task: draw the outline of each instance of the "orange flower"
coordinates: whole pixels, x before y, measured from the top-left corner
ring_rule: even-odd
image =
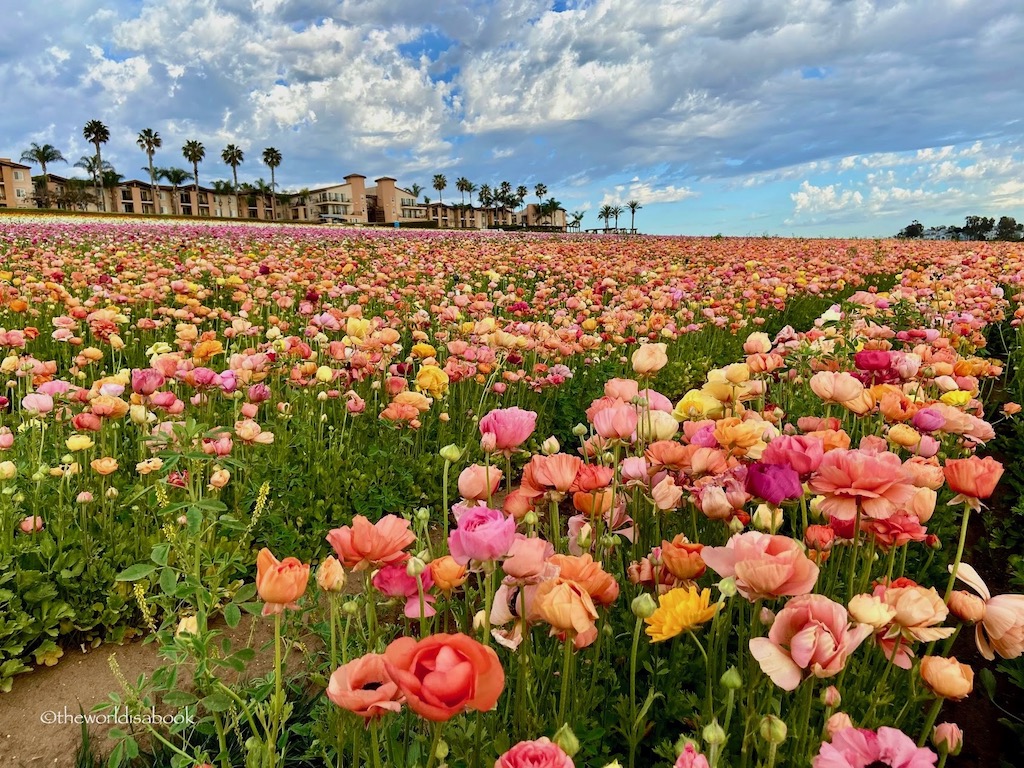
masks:
[[[328,556],[321,564],[317,570],[316,579],[318,585],[323,591],[339,593],[344,589],[346,581],[346,575],[343,567],[334,556]]]
[[[520,491],[525,495],[535,497],[548,493],[560,499],[568,492],[583,464],[582,460],[568,454],[558,453],[550,456],[534,455],[524,469]]]
[[[110,457],[103,457],[91,461],[90,465],[95,472],[103,477],[111,474],[118,469],[118,464],[116,460]]]
[[[211,358],[223,352],[223,344],[218,340],[205,340],[197,343],[193,350],[193,357],[197,362],[202,363],[209,361]]]
[[[948,658],[932,656],[924,656],[921,660],[920,671],[923,683],[938,697],[960,701],[972,692],[973,686],[974,673],[972,668],[968,665],[958,662],[954,656]]]
[[[91,400],[90,404],[91,412],[97,416],[118,419],[124,417],[128,412],[130,408],[130,404],[119,398],[107,395],[99,395]]]
[[[665,367],[669,361],[666,352],[667,347],[666,343],[649,343],[642,345],[632,353],[631,361],[634,372],[642,376],[653,374]]]
[[[980,458],[974,456],[964,459],[947,461],[943,469],[946,480],[951,490],[960,496],[969,499],[978,500],[990,497],[1003,473],[1003,464],[990,457]],[[955,503],[958,499],[954,499],[951,503]]]
[[[305,592],[310,572],[310,566],[293,557],[288,557],[279,562],[268,548],[262,548],[258,554],[256,584],[258,594],[265,603],[263,610],[263,616],[282,613],[285,608],[297,609],[296,602]]]
[[[576,648],[582,648],[591,644],[598,637],[595,622],[598,616],[594,603],[587,590],[576,582],[559,577],[541,583],[538,587],[534,599],[537,613],[541,619],[552,626],[552,635],[568,635],[572,640]]]
[[[596,603],[605,606],[612,604],[617,598],[619,594],[619,586],[614,577],[603,570],[601,563],[595,562],[590,554],[584,554],[580,556],[558,554],[549,558],[548,562],[559,567],[559,576],[564,579],[572,580],[582,586]]]
[[[369,653],[343,665],[333,672],[326,692],[329,699],[338,706],[368,720],[376,716],[381,716],[389,712],[399,712],[404,699],[396,683],[392,680],[387,671],[383,654]]]
[[[455,589],[461,586],[467,580],[467,567],[459,564],[449,554],[430,561],[429,565],[434,584],[448,596]]]
[[[375,524],[371,524],[367,518],[361,515],[356,515],[351,526],[344,526],[330,531],[326,538],[346,568],[357,571],[403,561],[408,557],[403,549],[417,539],[409,529],[411,522],[392,514],[385,516]]]
[[[681,580],[691,580],[699,578],[706,570],[706,566],[700,555],[703,545],[689,542],[683,534],[677,534],[671,542],[662,540],[662,562],[672,575]]]
[[[605,514],[614,506],[615,494],[611,487],[600,490],[590,491],[578,491],[573,494],[573,505],[575,509],[587,516],[594,517]]]

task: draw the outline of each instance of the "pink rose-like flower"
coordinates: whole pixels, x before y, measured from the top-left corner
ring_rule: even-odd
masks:
[[[824,444],[822,438],[815,436],[795,436],[781,435],[771,440],[762,455],[761,462],[765,464],[789,465],[804,478],[819,469],[824,456]]]
[[[533,582],[540,578],[547,569],[547,560],[555,553],[551,543],[538,537],[531,538],[518,534],[512,543],[502,564],[503,571],[513,580],[523,582]]]
[[[619,401],[593,413],[593,422],[595,430],[602,438],[609,439],[629,440],[635,431],[638,423],[638,414],[635,406]]]
[[[482,506],[469,507],[459,518],[457,528],[451,531],[449,538],[449,553],[461,565],[467,565],[472,560],[480,562],[497,560],[507,554],[514,540],[516,523],[514,518],[506,515],[501,511]]]
[[[421,618],[419,591],[416,578],[409,575],[405,563],[385,565],[373,576],[372,585],[385,596],[402,598],[406,600],[404,611],[406,617],[416,619]],[[421,577],[424,595],[422,616],[427,617],[434,616],[436,612],[432,605],[436,598],[428,592],[433,586],[432,571],[428,568],[423,571]]]
[[[535,412],[513,407],[514,408],[492,410],[479,421],[479,428],[482,436],[489,434],[493,435],[494,443],[494,450],[506,453],[510,453],[518,448],[528,439],[535,429],[537,417]]]
[[[818,755],[812,760],[812,768],[863,768],[867,766],[877,766],[881,768],[932,768],[936,764],[938,757],[931,749],[918,748],[911,738],[898,729],[882,726],[876,733],[865,729],[845,728],[836,732],[830,742],[823,743]]]
[[[52,396],[45,394],[35,393],[31,393],[23,397],[21,404],[23,409],[33,415],[43,415],[53,410],[54,406],[54,402]]]
[[[686,745],[674,764],[673,768],[711,768],[705,756],[696,751],[696,749],[691,742]]]
[[[863,450],[834,450],[825,454],[817,473],[809,482],[811,490],[825,497],[821,504],[822,513],[843,520],[855,520],[858,503],[864,516],[875,518],[888,518],[899,508],[905,506],[913,495],[914,489],[898,455],[888,452],[874,453]]]
[[[36,533],[43,530],[44,524],[43,518],[39,516],[27,516],[20,522],[19,527],[22,532],[28,534]]]
[[[460,495],[467,500],[477,500],[486,499],[496,493],[504,474],[499,468],[482,465],[470,465],[461,472],[458,479],[458,487]]]
[[[819,573],[818,566],[808,558],[799,543],[789,537],[766,534],[755,530],[732,536],[724,547],[703,547],[701,556],[707,566],[723,577],[735,577],[738,590],[748,600],[807,594],[813,588]]]
[[[767,638],[753,638],[749,643],[751,653],[775,684],[787,691],[796,689],[807,672],[819,678],[832,677],[844,668],[847,658],[874,630],[869,624],[858,624],[851,627],[846,608],[822,595],[808,594],[792,598],[777,615]]]
[[[166,382],[166,378],[159,370],[152,368],[134,369],[131,375],[131,383],[133,392],[140,395],[147,396],[151,395],[159,389]]]
[[[499,757],[495,763],[493,768],[575,768],[574,762],[561,748],[544,736],[538,740],[520,742]]]

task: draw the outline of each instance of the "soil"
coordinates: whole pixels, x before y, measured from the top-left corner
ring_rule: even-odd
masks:
[[[125,677],[133,682],[142,674],[148,674],[166,661],[159,659],[155,643],[132,642],[122,645],[103,645],[94,650],[66,649],[61,661],[55,667],[38,667],[32,672],[17,677],[11,692],[0,696],[0,766],[15,768],[41,768],[45,766],[74,766],[76,753],[82,741],[81,725],[70,722],[43,723],[44,718],[54,719],[53,712],[61,719],[73,718],[82,711],[88,715],[94,706],[105,701],[109,692],[118,690],[119,686],[110,669],[109,658],[114,655]],[[265,674],[273,668],[273,623],[258,617],[245,617],[235,629],[221,627],[236,646],[247,644],[258,652],[246,671],[249,677]],[[106,735],[115,724],[92,724],[89,729],[94,754],[106,757],[115,744]]]

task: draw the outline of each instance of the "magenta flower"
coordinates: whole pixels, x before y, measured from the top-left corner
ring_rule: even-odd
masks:
[[[506,515],[501,511],[482,506],[466,507],[458,518],[457,527],[449,534],[449,553],[461,565],[468,565],[471,560],[480,562],[497,560],[507,554],[515,537],[516,522],[514,518]]]
[[[799,499],[803,494],[803,488],[796,470],[787,464],[774,464],[756,463],[749,467],[746,480],[746,489],[753,495],[763,499],[773,505],[777,506],[782,502],[789,499]]]
[[[494,443],[494,450],[508,454],[517,449],[528,439],[535,429],[537,417],[535,412],[513,407],[514,408],[492,410],[480,420],[479,427],[482,436],[493,435]]]
[[[405,617],[416,619],[421,618],[419,595],[419,591],[416,578],[408,574],[405,562],[386,565],[375,574],[372,580],[373,586],[386,596],[391,597],[404,598],[406,602],[404,612]],[[427,617],[433,616],[436,612],[431,604],[435,601],[435,597],[427,592],[434,586],[430,568],[425,568],[420,577],[423,587],[424,595],[422,616]]]

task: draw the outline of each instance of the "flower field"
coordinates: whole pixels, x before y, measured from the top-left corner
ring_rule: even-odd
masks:
[[[988,510],[1005,467],[987,452],[1019,445],[1021,283],[1024,252],[1017,243],[596,237],[177,224],[0,216],[0,341],[4,388],[0,454],[0,690],[8,691],[35,665],[58,665],[66,647],[142,638],[159,646],[165,666],[112,692],[109,707],[186,711],[195,722],[166,729],[139,724],[117,732],[109,766],[469,766],[473,768],[847,766],[955,766],[964,736],[942,707],[985,694],[998,664],[1024,684],[1024,596],[996,593],[972,565],[967,531],[981,526],[1004,547],[1024,551],[1009,510]],[[274,626],[273,673],[240,679],[257,649],[230,644],[224,633],[249,613]],[[975,669],[950,655],[962,632],[992,665]]]

